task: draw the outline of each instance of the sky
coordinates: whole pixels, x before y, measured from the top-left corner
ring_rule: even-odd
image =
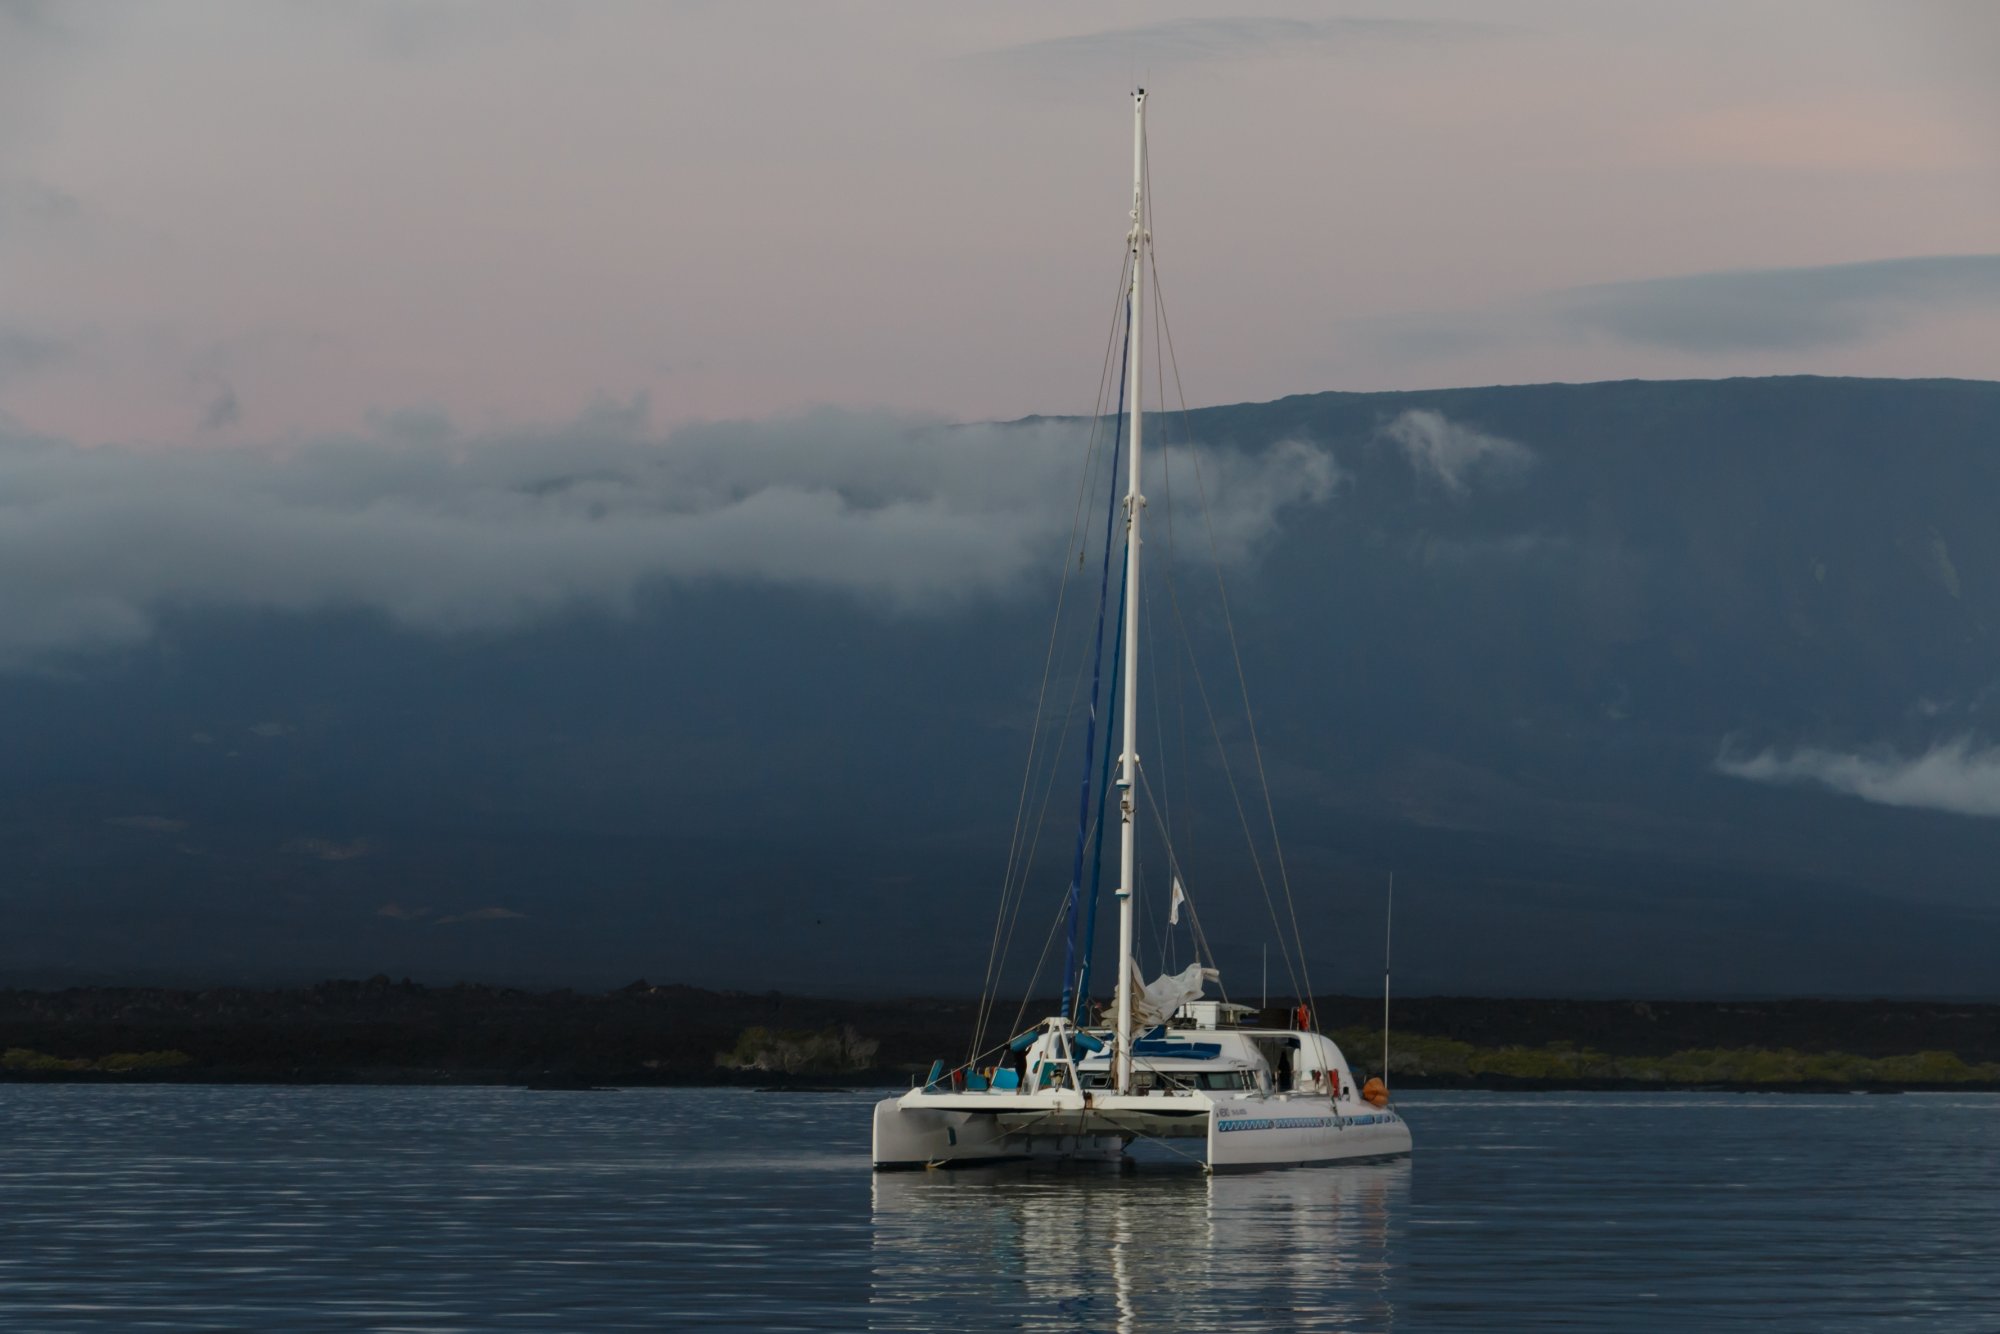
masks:
[[[427,754],[482,770],[480,673],[544,685],[528,664],[577,625],[681,665],[680,610],[722,590],[714,628],[684,649],[723,676],[715,717],[747,716],[774,684],[727,655],[749,641],[725,605],[745,588],[830,635],[827,662],[865,661],[877,635],[933,649],[980,619],[998,627],[1048,590],[1104,461],[1085,447],[1117,298],[1130,195],[1130,88],[1149,89],[1154,240],[1182,389],[1191,405],[1256,403],[1299,393],[1740,376],[2000,377],[2000,6],[1942,0],[1601,1],[939,5],[480,0],[183,0],[171,6],[0,0],[0,716],[62,718],[0,784],[54,802],[51,763],[117,806],[75,818],[198,827],[164,804],[227,725],[318,769],[340,747],[284,720],[410,653],[436,681],[382,698],[469,701]],[[1502,532],[1495,499],[1534,489],[1558,423],[1454,418],[1425,397],[1335,442],[1246,408],[1270,432],[1201,453],[1219,563],[1247,583],[1299,534],[1329,535],[1380,511],[1382,456],[1404,459],[1425,500],[1402,514],[1447,556],[1453,515],[1500,569],[1571,549],[1549,520]],[[1684,761],[1729,791],[1984,822],[2000,812],[2000,746],[1915,686],[1909,728],[1706,734]],[[1920,588],[1977,601],[1983,582],[1973,524],[1940,518],[1966,477],[1892,436],[1919,490],[1893,535]],[[565,659],[575,690],[550,689],[550,731],[495,772],[548,773],[605,662]],[[633,767],[666,773],[741,737],[684,736],[676,701]],[[1762,532],[1790,479],[1727,504],[1701,493],[1686,516]],[[240,718],[207,697],[172,705],[191,663],[268,701]],[[1770,457],[1846,424],[1724,419]],[[146,744],[84,734],[119,715],[166,730]],[[1183,441],[1149,455],[1160,488],[1194,462]],[[296,636],[348,665],[279,669]],[[1327,603],[1341,582],[1314,569],[1309,596]]]
[[[237,0],[118,7],[9,0],[0,4],[0,418],[12,432],[85,445],[256,446],[364,434],[417,413],[479,431],[564,421],[617,404],[655,429],[838,408],[967,421],[1090,410],[1130,191],[1128,87],[1149,85],[1158,259],[1189,400],[1214,404],[1330,389],[1785,373],[1988,377],[2000,339],[2000,15],[1980,3],[1452,3],[1264,5],[564,4],[494,0],[326,5]]]

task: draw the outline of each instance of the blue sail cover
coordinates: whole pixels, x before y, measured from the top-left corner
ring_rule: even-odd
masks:
[[[1104,631],[1108,601],[1109,577],[1118,506],[1118,465],[1122,452],[1127,370],[1121,358],[1117,414],[1114,419],[1114,447],[1111,462],[1107,516],[1097,610],[1091,688],[1079,796],[1078,830],[1066,906],[1067,923],[1061,1013],[1073,1017],[1081,1000],[1077,987],[1078,912],[1085,849],[1089,833],[1092,783],[1104,649]],[[1129,352],[1131,324],[1128,310],[1124,343]],[[1095,894],[1092,907],[1094,929]]]
[[[1083,1008],[1089,996],[1094,957],[1095,930],[1104,860],[1103,849],[1106,822],[1101,818],[1102,806],[1110,785],[1116,733],[1107,726],[1103,747],[1098,790],[1098,809],[1101,816],[1096,820],[1092,851],[1090,892],[1084,920],[1084,942],[1074,1010],[1066,1012],[1073,1021],[1081,1022]],[[1110,691],[1106,710],[1108,715],[1118,700],[1119,673],[1124,651],[1124,606],[1128,594],[1126,572],[1121,571],[1121,591],[1113,647]]]

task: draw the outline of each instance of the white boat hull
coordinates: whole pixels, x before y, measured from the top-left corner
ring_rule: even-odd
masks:
[[[1212,1171],[1248,1170],[1385,1159],[1411,1152],[1410,1128],[1394,1110],[1307,1093],[1215,1097],[1198,1093],[1164,1096],[1082,1094],[1066,1089],[1035,1093],[995,1092],[950,1093],[917,1091],[876,1104],[873,1123],[873,1163],[878,1170],[972,1166],[1008,1162],[1120,1162],[1135,1140],[1153,1140]]]
[[[1117,1162],[1125,1156],[1126,1135],[1085,1133],[1077,1120],[1030,1113],[1005,1118],[991,1112],[909,1104],[909,1098],[878,1101],[873,1120],[873,1162],[878,1170],[971,1166],[1023,1161],[1064,1162]]]
[[[1209,1122],[1208,1167],[1213,1171],[1240,1170],[1379,1160],[1410,1154],[1413,1145],[1409,1127],[1394,1110],[1341,1104],[1325,1097],[1281,1096],[1220,1107]]]

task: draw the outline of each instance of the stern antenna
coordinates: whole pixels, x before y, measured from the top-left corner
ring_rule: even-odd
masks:
[[[1390,1006],[1390,977],[1393,907],[1394,872],[1390,871],[1385,912],[1385,938],[1383,1004],[1383,1041],[1381,1074],[1385,1087],[1388,1083]]]

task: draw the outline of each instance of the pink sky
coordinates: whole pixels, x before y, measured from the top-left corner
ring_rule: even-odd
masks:
[[[1979,5],[1845,2],[1271,4],[1249,17],[1182,5],[408,4],[190,0],[169,7],[17,4],[0,6],[0,411],[28,430],[93,442],[263,441],[361,429],[374,413],[424,407],[471,426],[571,418],[594,401],[645,396],[656,424],[769,414],[820,404],[887,407],[968,419],[1089,410],[1117,272],[1129,163],[1126,87],[1137,76],[1151,86],[1157,244],[1189,398],[1217,403],[1333,388],[1777,373],[1992,376],[2000,366],[2000,284],[1906,290],[1901,277],[1822,299],[1810,275],[1783,289],[1802,317],[1747,341],[1704,307],[1665,340],[1571,313],[1569,289],[1697,274],[2000,253],[1999,24]]]

